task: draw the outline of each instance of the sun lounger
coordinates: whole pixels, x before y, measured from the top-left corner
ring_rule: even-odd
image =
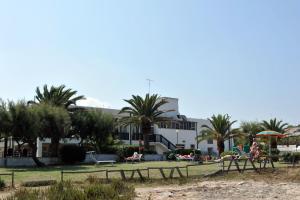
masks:
[[[194,161],[195,157],[190,155],[177,155],[176,158],[177,161]]]
[[[133,156],[125,158],[126,163],[127,161],[136,162],[134,161],[140,162],[142,158],[143,154],[139,154],[136,152],[134,152]]]

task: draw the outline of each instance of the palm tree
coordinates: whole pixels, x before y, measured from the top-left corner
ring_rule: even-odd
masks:
[[[70,105],[76,105],[76,102],[79,100],[85,99],[85,97],[81,95],[82,96],[75,96],[78,92],[71,89],[66,89],[66,85],[61,85],[57,87],[53,86],[52,85],[49,89],[47,85],[44,85],[42,93],[39,87],[36,88],[36,92],[35,101],[29,101],[28,104],[35,104],[48,105],[56,107],[62,107],[66,109],[69,109]],[[52,157],[58,155],[58,148],[60,139],[63,134],[60,134],[66,131],[53,131],[48,135],[52,137],[51,138],[52,153]],[[62,113],[63,111],[59,112]]]
[[[66,89],[66,85],[61,85],[57,87],[53,86],[52,85],[50,89],[49,90],[47,85],[44,85],[42,93],[39,87],[36,88],[36,92],[35,101],[31,101],[27,103],[31,103],[35,104],[39,103],[43,103],[48,104],[55,106],[59,106],[59,107],[63,106],[68,109],[70,105],[76,105],[76,102],[79,100],[85,99],[85,97],[81,95],[82,96],[75,96],[77,93],[77,91],[73,91],[72,89]]]
[[[275,117],[274,119],[270,119],[270,121],[269,122],[264,120],[263,122],[262,120],[262,124],[261,124],[265,131],[266,130],[275,131],[280,133],[284,133],[284,132],[288,125],[287,123],[283,123],[283,121],[278,121]]]
[[[269,131],[267,130],[271,131],[275,131],[280,133],[284,133],[286,128],[287,128],[288,124],[287,123],[283,123],[283,121],[278,121],[275,117],[274,119],[270,119],[270,121],[269,122],[264,120],[263,120],[261,124],[264,130]],[[273,138],[271,141],[271,148],[277,148],[277,142],[276,138]]]
[[[253,138],[255,138],[257,133],[258,133],[264,130],[264,129],[261,124],[261,123],[253,121],[254,122],[245,122],[245,121],[241,123],[240,127],[242,132],[247,136],[248,136],[248,140],[250,145],[252,145],[253,141]]]
[[[223,115],[220,114],[216,116],[214,114],[212,117],[208,119],[210,123],[210,126],[206,125],[203,125],[202,128],[206,128],[200,132],[203,133],[197,137],[198,141],[201,141],[209,139],[217,140],[217,144],[219,155],[224,152],[225,144],[224,146],[224,141],[239,135],[241,133],[236,129],[232,129],[232,125],[237,121],[233,121],[229,120],[232,118],[228,115],[229,114]]]
[[[168,118],[162,116],[162,113],[163,114],[170,111],[171,110],[165,111],[160,110],[161,106],[162,106],[167,103],[169,103],[165,100],[160,98],[157,94],[151,96],[148,94],[143,98],[139,96],[132,95],[132,99],[127,100],[123,100],[126,102],[131,106],[129,107],[125,107],[121,109],[120,114],[128,114],[129,116],[122,117],[120,120],[120,124],[127,126],[131,124],[141,127],[142,135],[143,133],[144,142],[144,146],[145,150],[149,150],[149,138],[148,138],[152,131],[152,126],[157,123],[169,120]]]

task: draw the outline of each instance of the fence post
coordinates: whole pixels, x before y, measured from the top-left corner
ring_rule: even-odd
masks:
[[[13,170],[12,173],[12,185],[13,189],[15,184],[14,183],[14,174],[15,174]]]
[[[186,166],[186,170],[187,178],[189,177],[188,166]]]
[[[106,180],[108,181],[109,180],[108,171],[106,168]]]
[[[61,174],[61,182],[63,182],[63,175],[64,173],[62,169]]]
[[[150,175],[149,168],[147,168],[147,171],[148,179],[150,179]]]

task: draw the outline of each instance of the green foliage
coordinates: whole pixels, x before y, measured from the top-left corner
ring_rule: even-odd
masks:
[[[12,120],[9,111],[8,113],[8,109],[7,104],[0,99],[0,132],[1,136],[8,136],[10,132],[12,124]]]
[[[64,164],[74,164],[79,162],[83,162],[85,160],[86,154],[85,149],[82,147],[75,145],[65,145],[61,148],[60,153],[60,155],[61,159]]]
[[[121,125],[127,126],[131,124],[141,128],[144,137],[144,143],[145,149],[149,150],[149,144],[148,137],[151,133],[151,129],[152,125],[157,123],[160,122],[169,120],[170,119],[160,116],[164,113],[170,111],[163,111],[159,108],[168,102],[164,99],[160,99],[158,95],[153,95],[147,94],[145,98],[140,97],[142,96],[137,96],[133,95],[132,98],[133,99],[125,100],[130,106],[131,107],[125,107],[121,109],[120,114],[126,114],[126,116],[122,117],[119,121]]]
[[[27,181],[22,183],[21,185],[24,187],[37,187],[48,186],[53,185],[57,183],[56,180],[38,180],[34,181]]]
[[[261,123],[253,121],[254,122],[244,122],[246,121],[242,122],[241,123],[240,127],[242,132],[248,137],[248,139],[247,143],[250,145],[252,145],[253,141],[253,138],[255,138],[257,133],[258,133],[264,130],[263,125],[262,127]]]
[[[287,123],[283,123],[283,121],[278,121],[275,117],[274,119],[270,119],[270,121],[269,122],[264,120],[262,123],[262,128],[263,126],[264,130],[275,131],[280,133],[284,133],[285,128],[289,125]]]
[[[237,153],[233,151],[225,151],[221,154],[221,158],[222,157],[229,155],[236,155]]]
[[[112,136],[114,131],[114,119],[112,115],[104,113],[100,111],[95,109],[96,110],[90,110],[84,111],[80,110],[75,112],[71,115],[72,121],[72,134],[77,136],[82,139],[81,144],[84,140],[93,146],[99,152],[103,152],[112,145],[113,145],[114,141]]]
[[[6,184],[4,180],[0,178],[0,190],[4,190],[6,186]]]
[[[284,163],[285,162],[291,163],[295,162],[299,162],[300,160],[300,152],[294,152],[292,153],[289,152],[285,153],[282,155]]]
[[[67,108],[71,105],[75,105],[78,100],[80,100],[84,99],[84,96],[80,96],[74,97],[77,93],[77,91],[73,91],[72,89],[66,89],[66,85],[61,85],[57,87],[53,86],[52,85],[50,89],[49,90],[47,85],[44,85],[43,90],[43,92],[41,92],[39,87],[37,87],[36,91],[36,95],[35,97],[36,101],[32,101],[28,102],[34,104],[39,103],[46,104],[59,107],[63,107]]]
[[[201,156],[202,154],[203,153],[199,150],[191,149],[179,149],[171,151],[167,153],[166,152],[166,156],[168,160],[176,160],[176,155],[190,155],[191,153],[196,156]]]
[[[224,141],[232,137],[239,137],[242,135],[239,131],[238,129],[231,129],[232,125],[237,121],[231,121],[231,117],[228,114],[224,115],[220,114],[216,116],[214,115],[209,119],[208,119],[210,123],[210,126],[206,125],[201,126],[205,129],[200,133],[203,133],[197,137],[198,141],[204,141],[202,140],[212,139],[217,140],[217,144],[219,153],[220,155],[224,150]]]
[[[117,154],[121,159],[126,158],[131,156],[136,152],[143,154],[143,155],[148,154],[156,154],[156,151],[146,150],[142,147],[141,148],[137,146],[126,146],[128,147],[123,147],[118,149]]]
[[[42,103],[42,104],[35,105],[31,106],[38,115],[39,117],[40,132],[42,133],[41,137],[44,138],[51,138],[51,152],[50,152],[52,157],[57,157],[58,155],[58,148],[60,139],[66,137],[69,131],[71,124],[71,120],[69,114],[65,108]]]
[[[110,184],[93,184],[82,186],[82,188],[79,188],[69,182],[61,182],[50,187],[49,189],[33,190],[22,189],[18,191],[13,195],[7,198],[6,200],[34,200],[38,199],[49,200],[109,200],[133,200],[135,195],[134,188],[122,182],[113,182]]]

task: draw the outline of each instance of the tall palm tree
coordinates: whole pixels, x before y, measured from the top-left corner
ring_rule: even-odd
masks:
[[[216,116],[214,114],[212,117],[208,119],[210,123],[210,126],[206,125],[203,125],[202,128],[206,128],[200,132],[203,133],[197,137],[198,141],[201,141],[209,139],[217,140],[217,144],[219,155],[224,152],[225,144],[224,146],[224,141],[237,136],[241,133],[236,129],[232,129],[232,125],[237,121],[233,121],[229,120],[232,118],[228,115],[229,114],[223,115],[220,114]]]
[[[240,126],[241,130],[248,138],[249,143],[251,146],[253,142],[253,138],[255,138],[257,133],[258,133],[264,130],[263,125],[262,127],[261,123],[253,121],[248,122],[244,121],[245,122],[242,122]]]
[[[160,109],[164,104],[169,103],[165,100],[160,98],[157,94],[151,96],[148,94],[143,98],[139,96],[132,95],[132,99],[127,100],[123,100],[126,102],[131,106],[129,107],[125,107],[121,109],[120,114],[128,114],[128,116],[122,117],[119,122],[123,125],[127,126],[131,124],[142,127],[141,128],[142,134],[143,134],[144,142],[144,146],[145,150],[149,150],[149,138],[148,138],[151,133],[153,125],[160,122],[170,120],[167,118],[162,116],[162,113],[163,114],[170,111],[171,110],[165,111],[164,111]]]
[[[84,99],[84,96],[75,96],[77,93],[77,91],[73,91],[72,89],[66,89],[66,85],[61,85],[57,87],[53,86],[52,85],[49,89],[47,85],[44,85],[42,93],[39,87],[36,88],[36,92],[35,101],[31,101],[28,103],[34,103],[32,104],[41,103],[49,104],[55,106],[59,106],[59,107],[63,106],[68,109],[70,105],[76,105],[77,100],[81,100]]]
[[[274,119],[270,119],[270,121],[269,122],[264,120],[263,120],[261,124],[265,131],[266,130],[275,131],[280,133],[284,133],[286,128],[287,128],[288,124],[287,123],[283,123],[283,121],[279,120],[278,121],[275,117]],[[276,138],[272,138],[271,143],[271,148],[277,148],[277,142]]]
[[[76,102],[79,100],[85,99],[85,97],[81,95],[82,96],[75,96],[78,92],[71,89],[66,89],[66,85],[61,85],[57,87],[52,85],[49,89],[47,85],[44,85],[42,93],[39,87],[36,88],[36,92],[35,101],[29,101],[28,104],[33,104],[48,105],[56,107],[60,107],[64,108],[68,110],[70,105],[76,105]],[[58,155],[58,148],[60,139],[63,134],[60,134],[65,131],[51,131],[52,134],[48,134],[51,136],[52,157]]]

